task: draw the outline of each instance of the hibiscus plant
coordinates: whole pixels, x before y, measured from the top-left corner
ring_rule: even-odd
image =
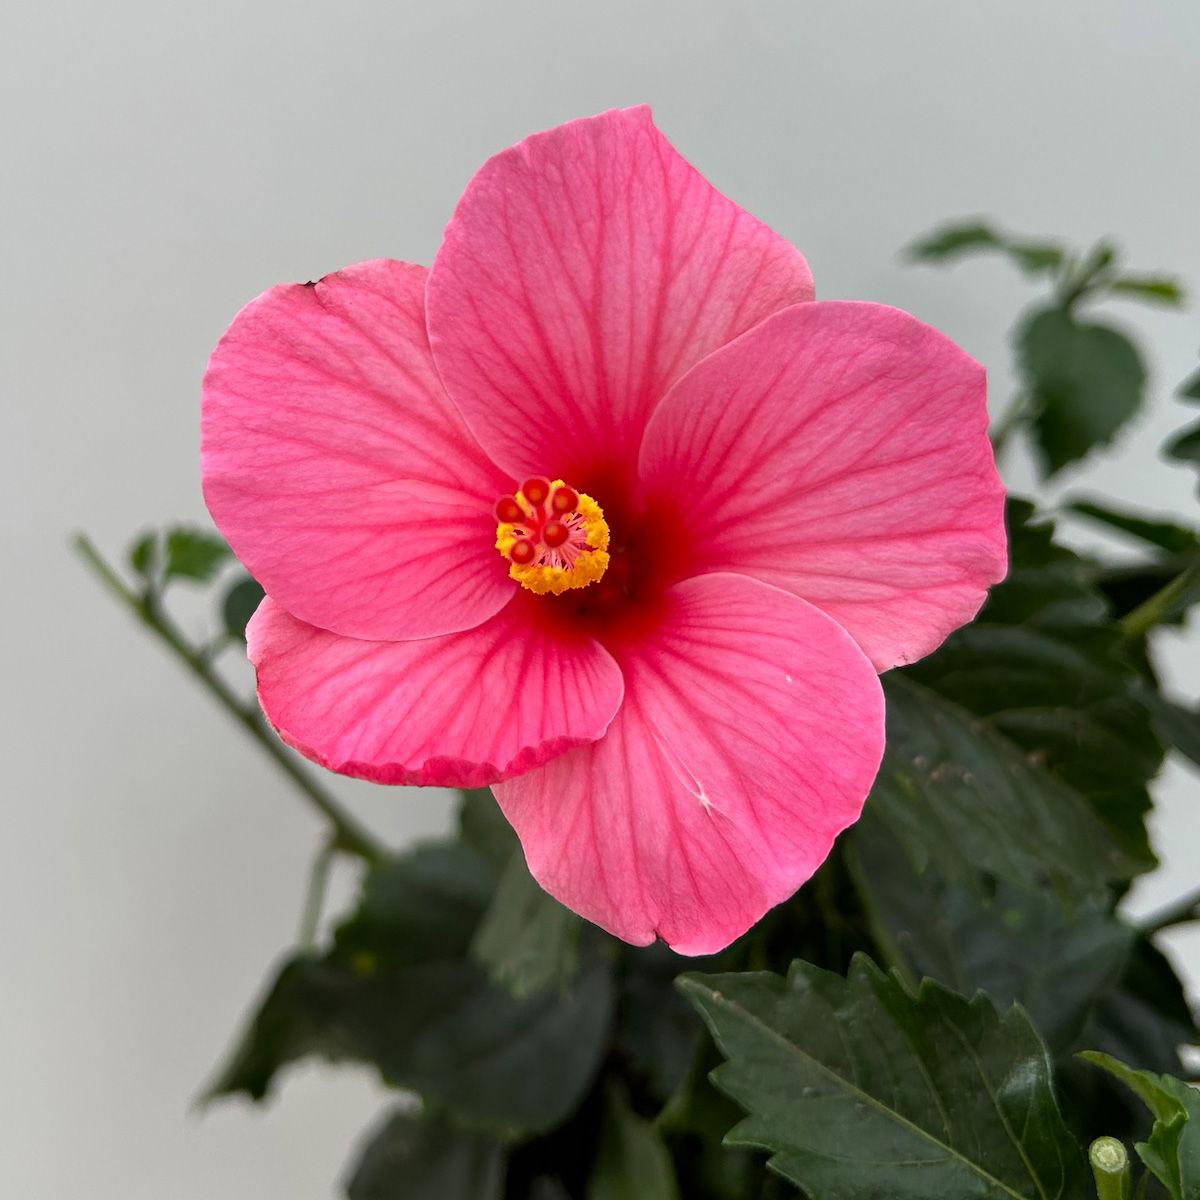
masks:
[[[88,562],[268,752],[327,821],[299,942],[276,971],[209,1092],[264,1098],[289,1063],[311,1056],[369,1064],[399,1095],[355,1153],[343,1183],[350,1200],[751,1200],[805,1193],[814,1200],[1200,1197],[1200,1103],[1178,1054],[1197,1037],[1193,1013],[1156,934],[1198,916],[1195,895],[1139,924],[1121,906],[1132,881],[1154,867],[1148,786],[1171,750],[1200,763],[1200,716],[1161,689],[1156,640],[1200,599],[1200,533],[1177,523],[1079,496],[1048,513],[1003,491],[994,457],[1015,436],[1028,439],[1044,479],[1114,441],[1142,404],[1147,371],[1130,335],[1089,315],[1112,300],[1182,301],[1171,279],[1126,273],[1108,243],[1082,254],[971,222],[944,227],[911,248],[926,263],[987,251],[1008,256],[1043,293],[1015,328],[1020,394],[988,431],[984,369],[945,336],[907,313],[875,303],[818,301],[802,254],[715,189],[676,153],[641,107],[568,123],[494,156],[469,182],[430,269],[383,259],[268,291],[242,309],[213,353],[203,386],[203,492],[220,534],[178,527],[141,536],[120,572],[80,537]],[[398,852],[379,843],[293,751],[326,769],[382,783],[460,788],[458,835]],[[170,615],[166,597],[179,582],[211,588],[221,628],[194,642]],[[353,911],[322,921],[323,879],[335,854],[362,861],[362,892]],[[1128,544],[1121,556],[1077,553],[1060,535],[1088,521]],[[231,685],[221,655],[244,641],[258,680],[255,699]],[[1176,459],[1200,461],[1200,432],[1186,428],[1170,447]],[[1200,375],[1180,392],[1200,401]]]

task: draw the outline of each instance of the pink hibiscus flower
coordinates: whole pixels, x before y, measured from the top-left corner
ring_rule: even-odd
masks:
[[[973,615],[1006,568],[1001,491],[987,437],[983,369],[949,340],[904,312],[868,303],[815,302],[807,263],[790,244],[717,192],[664,140],[645,106],[572,122],[528,138],[485,163],[460,200],[431,269],[382,259],[352,266],[314,284],[278,286],[247,305],[215,349],[203,385],[204,496],[220,529],[268,594],[247,631],[263,709],[286,742],[329,769],[387,784],[491,785],[540,884],[565,904],[625,940],[644,944],[658,935],[685,955],[719,950],[807,879],[860,811],[883,752],[883,703],[877,672],[922,657]]]

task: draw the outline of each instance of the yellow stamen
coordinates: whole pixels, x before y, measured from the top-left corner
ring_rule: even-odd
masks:
[[[530,526],[501,522],[497,526],[496,548],[509,562],[509,576],[532,592],[560,594],[570,589],[584,587],[600,579],[607,569],[610,558],[608,551],[610,536],[602,509],[590,496],[580,492],[575,512],[556,517],[573,531],[569,542],[575,554],[567,567],[540,561],[522,564],[511,561],[510,552],[516,541],[526,538],[538,545],[538,532],[534,530],[534,509],[519,491],[516,498],[531,516]],[[565,559],[572,556],[547,551],[538,556]],[[551,485],[552,490],[564,486],[562,480],[555,480]],[[585,548],[579,548],[582,539]]]

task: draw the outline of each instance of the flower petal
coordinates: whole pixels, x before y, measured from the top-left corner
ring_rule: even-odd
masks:
[[[515,475],[559,476],[587,489],[601,469],[627,468],[635,454],[645,419],[672,383],[700,358],[780,308],[812,296],[811,274],[798,250],[718,192],[679,155],[653,124],[648,106],[570,122],[529,138],[488,160],[471,180],[454,213],[432,268],[428,288],[429,331],[437,364],[449,391],[492,458]]]
[[[212,355],[203,385],[202,458],[205,497],[215,521],[243,563],[277,601],[305,621],[352,636],[375,638],[422,637],[470,627],[496,613],[513,592],[495,549],[494,501],[513,484],[489,462],[441,387],[431,360],[424,324],[425,268],[380,259],[346,268],[315,284],[274,287],[242,309]]]
[[[679,953],[703,955],[725,946],[804,882],[825,858],[837,833],[856,820],[881,758],[884,736],[882,691],[867,658],[835,622],[797,597],[742,576],[713,574],[684,581],[668,591],[664,621],[638,647],[617,654],[627,683],[624,705],[603,739],[496,787],[496,797],[521,839],[530,869],[543,887],[568,906],[627,941],[643,944],[659,934]]]
[[[988,587],[1003,578],[1006,568],[1002,489],[986,433],[985,378],[981,366],[937,331],[896,309],[864,303],[820,302],[786,309],[701,364],[674,388],[648,426],[640,460],[643,485],[675,511],[682,529],[695,531],[681,556],[681,572],[737,570],[789,590],[815,604],[846,628],[880,670],[921,658],[978,611]]]
[[[621,703],[623,678],[611,655],[591,639],[538,631],[521,596],[484,624],[470,630],[429,639],[398,642],[369,642],[340,636],[298,621],[268,597],[248,625],[248,654],[257,669],[259,702],[282,738],[307,757],[336,772],[383,783],[480,787],[546,762],[565,751],[601,737]]]

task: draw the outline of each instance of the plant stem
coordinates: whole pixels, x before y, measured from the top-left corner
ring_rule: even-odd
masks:
[[[1198,559],[1146,600],[1123,617],[1120,622],[1121,629],[1127,636],[1134,637],[1143,635],[1160,623],[1171,614],[1173,608],[1200,579],[1200,561]]]
[[[1139,922],[1137,927],[1147,936],[1165,929],[1200,919],[1200,887],[1190,892]]]
[[[312,862],[305,896],[298,941],[300,951],[306,954],[314,950],[332,861],[339,848],[335,839],[331,838],[322,844]]]
[[[1089,1147],[1088,1157],[1095,1181],[1098,1200],[1129,1200],[1132,1183],[1128,1155],[1123,1143],[1115,1138],[1105,1136],[1095,1139]]]
[[[256,707],[244,704],[213,668],[208,654],[190,645],[181,631],[163,610],[152,591],[140,596],[130,589],[84,534],[80,533],[73,538],[76,550],[110,592],[166,644],[208,690],[223,708],[241,724],[332,826],[332,842],[335,847],[374,863],[383,860],[387,851],[317,781],[311,773],[294,760],[266,724]]]

